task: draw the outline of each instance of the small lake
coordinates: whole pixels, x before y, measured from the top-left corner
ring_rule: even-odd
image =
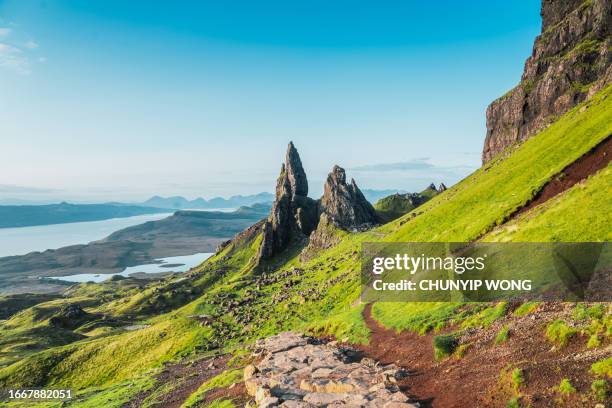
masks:
[[[127,277],[132,274],[139,273],[143,273],[152,274],[164,272],[185,272],[201,263],[214,254],[212,253],[199,253],[191,255],[168,257],[155,260],[159,263],[146,264],[128,267],[119,273],[109,274],[80,274],[58,277],[52,277],[48,278],[70,282],[80,283],[87,282],[102,282],[116,275]]]

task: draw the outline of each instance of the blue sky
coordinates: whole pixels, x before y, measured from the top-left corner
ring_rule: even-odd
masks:
[[[320,193],[324,177],[334,164],[340,164],[363,188],[419,190],[430,181],[453,183],[478,166],[485,132],[485,106],[519,82],[523,64],[540,29],[538,0],[501,2],[481,1],[271,1],[61,1],[0,0],[0,198],[90,200],[141,200],[153,194],[209,197],[272,191],[288,141],[292,139],[300,151],[314,196]]]

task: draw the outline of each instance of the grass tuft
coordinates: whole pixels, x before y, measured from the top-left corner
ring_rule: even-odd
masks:
[[[591,366],[591,372],[597,376],[603,377],[612,378],[612,357],[602,360],[598,361]]]
[[[500,330],[497,335],[495,339],[495,343],[497,344],[501,344],[506,342],[510,335],[510,330],[508,325],[504,325]]]
[[[558,387],[558,390],[562,395],[567,396],[576,393],[576,390],[572,385],[569,379],[567,378],[563,378],[560,383]]]
[[[548,325],[546,329],[546,336],[548,340],[561,346],[566,345],[570,338],[574,336],[577,332],[577,330],[569,326],[561,319],[558,319]]]
[[[452,334],[450,335],[441,335],[434,337],[433,344],[435,359],[440,360],[449,356],[454,352],[458,345],[458,340],[456,336]]]
[[[607,381],[603,379],[597,379],[592,382],[591,386],[591,390],[594,396],[597,401],[604,402],[608,395],[608,390],[609,386]]]
[[[526,302],[524,303],[516,309],[513,313],[513,315],[517,317],[521,317],[529,314],[535,311],[539,306],[541,302],[532,301],[530,302]]]
[[[469,317],[465,319],[461,325],[462,328],[478,328],[482,327],[485,328],[490,326],[494,322],[505,315],[507,308],[507,302],[500,302],[495,305],[486,308],[480,312]]]
[[[514,368],[516,369],[513,369],[510,376],[511,382],[516,393],[517,392],[518,393],[521,386],[523,386],[525,383],[524,375],[523,370],[519,368]]]

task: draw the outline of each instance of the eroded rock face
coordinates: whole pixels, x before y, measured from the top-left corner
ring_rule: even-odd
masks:
[[[327,248],[335,243],[333,227],[341,228],[348,231],[363,230],[371,227],[378,222],[377,214],[373,207],[366,199],[353,180],[347,185],[345,170],[335,165],[325,183],[323,197],[317,201],[307,197],[308,185],[306,174],[295,146],[290,142],[287,151],[286,157],[277,181],[275,198],[270,215],[261,228],[263,238],[258,255],[258,260],[270,258],[284,250],[293,242],[306,242],[307,238],[314,238],[312,248]],[[322,230],[317,228],[323,219]]]
[[[507,147],[517,142],[525,140],[545,128],[558,117],[594,94],[612,81],[612,42],[610,34],[610,23],[612,19],[612,2],[608,0],[543,0],[541,14],[543,19],[542,34],[536,39],[531,56],[526,61],[521,83],[508,93],[489,105],[487,112],[487,133],[482,155],[483,164],[489,161]]]
[[[348,230],[367,228],[377,223],[377,217],[376,212],[372,205],[366,200],[363,194],[352,179],[350,184],[346,184],[346,177],[344,169],[336,165],[328,175],[324,188],[324,193],[320,203],[321,212],[325,213],[334,224],[339,227]]]
[[[405,373],[395,365],[381,366],[369,359],[359,360],[358,355],[354,350],[339,347],[333,343],[325,343],[296,333],[286,332],[258,342],[256,356],[261,358],[259,363],[245,367],[244,378],[247,391],[255,400],[258,407],[326,407],[345,406],[413,408],[417,406],[410,403],[408,397],[400,391],[396,383]]]
[[[283,250],[294,240],[304,239],[316,228],[318,220],[317,202],[307,197],[308,189],[307,178],[298,153],[294,145],[290,142],[287,150],[285,162],[282,166],[280,174],[277,180],[275,200],[272,207],[270,215],[263,226],[263,238],[259,253],[259,259],[266,259]]]

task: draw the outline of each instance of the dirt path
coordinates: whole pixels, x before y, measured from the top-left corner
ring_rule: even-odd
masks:
[[[399,332],[385,328],[374,319],[371,314],[372,305],[368,304],[364,311],[364,319],[371,332],[369,346],[358,346],[366,355],[384,364],[394,363],[408,370],[411,375],[400,382],[400,387],[412,397],[417,399],[424,407],[451,407],[474,406],[474,392],[465,393],[465,385],[461,380],[462,374],[453,371],[451,366],[446,374],[447,378],[445,381],[437,381],[436,377],[440,376],[440,370],[436,369],[432,345],[433,335],[429,334],[421,336],[415,333],[407,331]],[[473,386],[477,385],[472,382]]]
[[[514,394],[508,383],[500,379],[500,372],[510,366],[522,368],[526,383],[521,389],[524,406],[543,407],[558,407],[556,400],[559,396],[554,389],[563,378],[569,378],[580,393],[565,400],[563,405],[570,407],[591,407],[595,405],[595,401],[579,399],[589,394],[591,377],[588,373],[591,363],[612,353],[612,345],[595,350],[585,349],[586,339],[576,335],[564,348],[554,350],[544,337],[544,323],[563,313],[564,307],[561,303],[543,304],[537,312],[523,318],[497,322],[489,328],[469,331],[462,337],[462,344],[470,344],[466,354],[461,358],[450,357],[439,362],[435,361],[432,344],[435,334],[429,333],[423,336],[407,331],[399,332],[385,328],[371,316],[371,303],[364,309],[364,317],[371,334],[369,346],[357,346],[364,354],[385,364],[394,363],[408,370],[412,374],[399,384],[403,391],[421,402],[422,406],[438,408],[479,407],[505,407],[508,401]],[[507,342],[497,346],[494,341],[495,336],[503,324],[509,325],[511,335]]]

